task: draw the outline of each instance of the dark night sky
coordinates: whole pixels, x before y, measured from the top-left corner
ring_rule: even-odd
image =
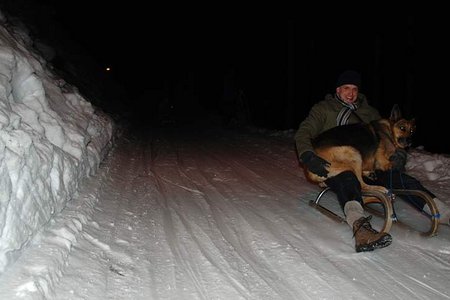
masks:
[[[363,75],[363,91],[383,115],[387,114],[394,103],[399,103],[406,115],[416,117],[418,124],[417,141],[433,151],[450,153],[450,141],[435,143],[428,131],[437,129],[450,129],[446,122],[447,112],[441,108],[447,99],[449,48],[449,25],[443,9],[438,7],[407,7],[395,10],[388,6],[357,8],[342,4],[331,7],[316,2],[315,7],[264,7],[259,6],[249,7],[218,3],[214,6],[183,6],[159,7],[150,3],[123,2],[91,5],[92,1],[73,1],[39,0],[52,8],[53,17],[103,65],[113,66],[113,77],[128,89],[136,99],[144,89],[172,88],[191,75],[194,79],[191,88],[205,106],[214,108],[222,96],[224,74],[233,68],[235,85],[244,90],[251,106],[255,124],[279,129],[295,128],[306,115],[312,104],[322,99],[325,93],[333,91],[336,76],[345,69],[358,69]]]

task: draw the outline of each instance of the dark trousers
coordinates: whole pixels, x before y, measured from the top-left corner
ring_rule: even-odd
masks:
[[[366,182],[370,184],[382,185],[389,189],[400,189],[419,190],[425,192],[433,198],[437,197],[432,192],[427,189],[415,178],[402,172],[391,170],[393,171],[376,171],[376,180],[371,180],[367,179]],[[414,206],[419,210],[422,210],[425,204],[425,203],[421,197],[412,195],[406,195],[401,198],[407,201]]]
[[[335,193],[342,208],[345,206],[346,202],[354,200],[358,201],[362,204],[362,199],[361,186],[353,172],[347,171],[335,176],[327,179],[325,182],[330,189]],[[388,189],[411,189],[423,191],[427,193],[434,199],[435,195],[423,186],[417,179],[402,172],[396,171],[376,171],[376,179],[365,178],[365,182],[369,184],[380,185],[384,186]],[[421,197],[412,195],[408,195],[403,197],[404,200],[409,202],[418,209],[422,210],[425,204],[425,203]]]

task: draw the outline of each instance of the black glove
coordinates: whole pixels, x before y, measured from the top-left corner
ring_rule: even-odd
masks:
[[[407,152],[403,149],[398,149],[389,157],[389,161],[393,162],[392,163],[392,169],[398,171],[403,172],[405,171],[405,167],[407,160]]]
[[[303,164],[307,167],[309,171],[317,175],[322,177],[326,177],[328,173],[328,171],[326,168],[330,166],[329,162],[316,155],[314,152],[310,151],[305,151],[305,152],[301,154],[300,159]]]

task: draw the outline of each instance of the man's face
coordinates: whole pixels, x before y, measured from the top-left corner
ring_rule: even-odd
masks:
[[[354,104],[352,103],[356,102],[359,90],[357,86],[352,84],[346,84],[336,88],[336,94],[338,95],[341,100],[349,104]]]

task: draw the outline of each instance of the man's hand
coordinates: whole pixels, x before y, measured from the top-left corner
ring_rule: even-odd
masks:
[[[305,151],[305,152],[301,154],[300,159],[303,164],[307,167],[309,171],[317,175],[322,177],[326,177],[328,174],[328,170],[326,169],[330,166],[329,162],[316,155],[314,152],[310,151]]]
[[[405,166],[407,161],[407,152],[403,149],[398,149],[389,157],[389,161],[393,162],[392,163],[392,169],[395,170],[402,172],[406,171],[405,170]]]

